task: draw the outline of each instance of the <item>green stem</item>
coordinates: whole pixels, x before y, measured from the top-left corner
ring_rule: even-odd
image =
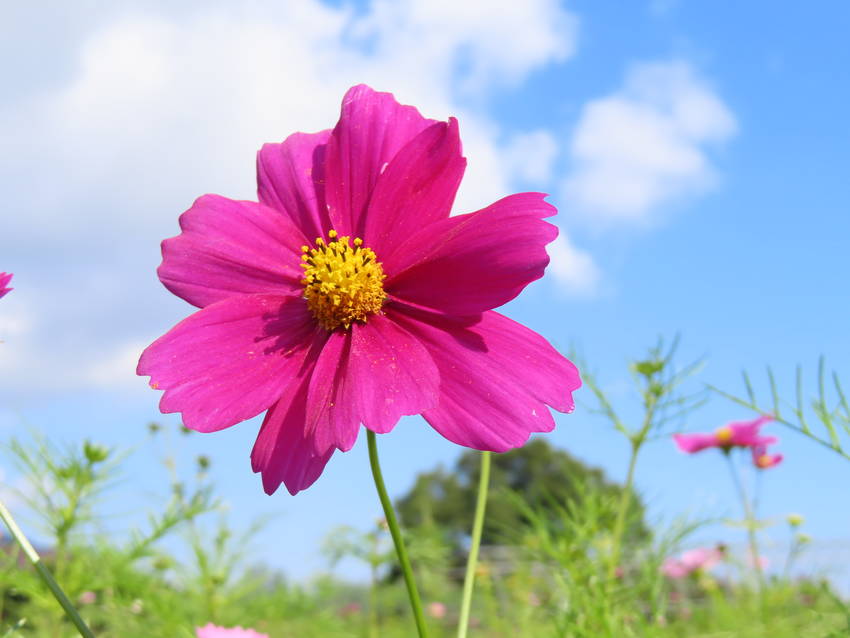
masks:
[[[611,557],[608,566],[608,579],[613,581],[621,556],[621,552],[622,542],[625,530],[625,523],[628,511],[631,504],[631,495],[633,486],[637,460],[642,441],[639,443],[633,440],[631,448],[631,454],[629,462],[626,480],[621,494],[614,526],[613,531]]]
[[[369,603],[368,626],[368,634],[369,638],[379,638],[378,605],[378,594],[377,589],[378,585],[377,570],[376,564],[373,561],[370,566],[371,568],[370,577]]]
[[[410,561],[403,540],[400,528],[395,515],[394,510],[386,489],[379,463],[375,433],[367,428],[367,438],[370,463],[374,480],[401,567],[408,593],[418,632],[420,638],[427,638],[427,630],[421,600],[416,586]]]
[[[725,452],[732,479],[741,502],[745,515],[749,546],[753,564],[758,578],[759,589],[763,591],[764,583],[764,576],[760,561],[755,525],[756,523],[755,516],[746,491],[738,472],[733,463],[729,452]]]
[[[90,630],[46,566],[42,562],[40,557],[2,502],[0,502],[0,517],[6,525],[12,535],[18,543],[27,557],[33,565],[41,578],[50,590],[78,631],[83,638],[94,638],[94,634]]]
[[[468,629],[475,574],[482,533],[488,494],[491,457],[491,452],[484,450],[481,454],[481,469],[471,541],[471,545],[466,568],[457,638],[466,638]]]

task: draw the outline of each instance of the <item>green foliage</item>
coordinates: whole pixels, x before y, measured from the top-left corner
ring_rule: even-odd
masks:
[[[118,479],[118,468],[109,462],[123,455],[111,449],[106,459],[90,458],[83,447],[56,447],[38,439],[30,446],[19,441],[11,446],[14,454],[25,453],[28,482],[22,490],[41,506],[46,504],[38,489],[44,477],[62,474],[79,492],[73,495],[67,485],[50,495],[53,508],[42,511],[52,548],[62,533],[68,544],[60,581],[98,638],[193,638],[194,628],[211,621],[226,626],[250,626],[275,638],[409,638],[412,626],[401,582],[380,578],[369,584],[348,584],[325,575],[304,586],[289,583],[277,572],[248,564],[245,551],[256,528],[235,532],[217,503],[208,476],[212,465],[197,466],[197,485],[178,481],[174,463],[167,457],[165,465],[172,473],[165,504],[143,529],[117,541],[93,533],[102,517],[100,506]],[[638,508],[630,513],[626,526],[645,530],[629,540],[629,548],[612,581],[609,577],[606,557],[611,551],[611,519],[619,511],[621,491],[610,488],[600,473],[586,470],[583,479],[572,478],[569,496],[539,493],[537,503],[527,498],[529,482],[507,478],[528,473],[528,458],[503,466],[503,487],[493,502],[506,501],[524,524],[498,532],[505,545],[484,548],[479,566],[470,635],[485,638],[609,638],[744,637],[787,638],[841,636],[850,626],[846,604],[825,585],[778,578],[768,583],[763,603],[743,581],[722,580],[708,574],[673,586],[660,575],[660,562],[681,547],[697,524],[681,521],[664,529],[648,529]],[[7,638],[73,638],[76,634],[41,582],[10,545],[0,552],[0,636]],[[429,616],[430,638],[454,636],[459,595],[458,574],[450,563],[445,531],[435,524],[409,531],[409,541]],[[352,555],[385,572],[390,548],[380,521],[370,531],[335,530],[325,546],[333,561]],[[561,465],[565,458],[553,449],[537,448],[530,457]],[[532,470],[539,480],[551,481],[559,469]],[[800,534],[801,518],[789,518],[789,533]],[[48,551],[51,566],[56,567],[57,553]],[[189,551],[174,551],[181,538]],[[172,538],[168,551],[161,541]]]
[[[641,419],[633,424],[621,415],[620,410],[616,409],[603,390],[594,373],[585,364],[581,364],[585,386],[590,390],[597,403],[590,410],[605,417],[617,431],[624,435],[633,448],[638,448],[646,441],[664,434],[668,426],[677,423],[703,405],[705,401],[705,391],[682,392],[683,386],[697,375],[703,367],[703,360],[697,360],[681,367],[677,366],[675,359],[679,344],[678,337],[667,346],[662,339],[641,358],[631,362],[628,367],[640,406]],[[574,353],[573,358],[579,360],[579,356]]]
[[[505,490],[518,495],[528,506],[546,509],[551,504],[577,500],[596,492],[609,496],[619,495],[622,487],[606,479],[602,470],[588,466],[565,451],[554,448],[544,438],[535,438],[521,448],[502,454],[493,454],[490,483],[491,497],[488,505],[482,541],[485,545],[497,544],[507,533],[527,524],[525,509],[520,507],[516,499],[500,498]],[[463,545],[470,530],[480,470],[479,454],[475,451],[467,451],[459,458],[451,472],[441,468],[419,475],[410,491],[395,503],[405,529],[425,529],[436,527],[444,532],[459,554],[463,554]],[[642,519],[643,506],[638,497],[634,495],[631,518],[634,522],[629,531],[629,538],[647,534]],[[614,521],[613,516],[604,522],[609,529]]]

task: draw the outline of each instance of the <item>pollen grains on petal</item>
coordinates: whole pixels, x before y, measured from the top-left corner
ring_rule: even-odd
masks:
[[[380,311],[386,299],[383,283],[386,276],[381,265],[372,249],[363,246],[363,240],[357,237],[352,241],[349,236],[339,236],[335,230],[329,230],[327,241],[320,237],[316,239],[314,247],[302,246],[301,266],[304,270],[304,277],[301,282],[304,286],[304,295],[309,309],[320,325],[327,330],[332,331],[340,327],[348,329],[354,321],[366,323],[369,316]]]

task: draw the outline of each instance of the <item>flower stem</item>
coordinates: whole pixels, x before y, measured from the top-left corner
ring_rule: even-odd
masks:
[[[757,576],[760,591],[764,586],[764,576],[761,564],[761,557],[759,553],[755,526],[756,522],[754,512],[740,476],[731,459],[731,454],[727,452],[725,454],[735,487],[742,504],[745,516],[750,553]]]
[[[374,480],[401,567],[408,593],[418,632],[420,638],[427,638],[427,630],[421,600],[416,586],[410,561],[403,540],[400,528],[395,515],[394,510],[386,489],[379,463],[375,433],[367,428],[367,438],[370,464]]]
[[[482,533],[488,494],[491,457],[491,452],[484,450],[481,454],[481,461],[480,476],[470,549],[466,568],[457,638],[466,638],[467,635],[476,568]]]
[[[0,517],[22,549],[24,553],[33,565],[41,578],[50,590],[78,631],[83,638],[94,638],[94,634],[90,630],[66,595],[42,561],[40,557],[2,502],[0,502]]]
[[[610,582],[614,579],[621,559],[623,538],[625,531],[626,518],[631,504],[631,498],[634,481],[637,460],[642,442],[638,443],[632,441],[631,451],[626,480],[621,493],[612,535],[612,545],[608,567],[608,578]]]

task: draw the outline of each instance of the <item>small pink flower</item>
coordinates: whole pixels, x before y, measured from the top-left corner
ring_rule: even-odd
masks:
[[[576,367],[538,334],[494,311],[542,276],[549,259],[545,247],[559,232],[547,219],[557,212],[541,192],[508,196],[474,213],[449,216],[465,168],[456,119],[441,122],[424,118],[414,107],[399,104],[392,96],[360,84],[347,91],[336,127],[313,134],[295,133],[281,143],[264,145],[257,156],[258,203],[205,194],[180,217],[181,235],[164,241],[159,277],[168,290],[200,308],[143,351],[136,373],[150,377],[151,387],[165,391],[159,404],[162,413],[180,412],[188,429],[214,432],[266,413],[250,459],[269,495],[283,483],[293,495],[317,480],[333,453],[352,449],[362,426],[376,433],[389,433],[403,415],[420,415],[447,440],[475,449],[503,452],[523,445],[532,432],[549,432],[556,426],[548,407],[564,413],[574,410],[572,394],[582,384]]]
[[[759,469],[767,469],[778,465],[784,458],[781,453],[773,454],[768,454],[766,445],[757,445],[752,448],[752,455],[754,466]]]
[[[12,278],[13,274],[11,273],[0,272],[0,299],[4,296],[14,288],[8,287],[8,285]]]
[[[661,568],[665,575],[673,579],[681,579],[699,570],[708,570],[722,560],[723,554],[718,548],[698,548],[684,552],[679,557],[671,557],[665,560]]]
[[[207,626],[196,628],[196,634],[197,638],[269,638],[268,634],[262,634],[257,632],[252,629],[244,629],[239,626],[232,628],[219,627],[210,623]]]
[[[93,604],[97,601],[97,597],[95,592],[89,591],[85,591],[79,596],[78,600],[79,604],[84,605],[89,605]]]
[[[766,437],[760,436],[759,431],[762,426],[774,419],[772,415],[763,415],[753,420],[740,422],[732,422],[719,428],[712,433],[677,434],[673,435],[674,440],[681,451],[691,454],[710,448],[719,448],[726,451],[736,447],[752,447],[758,445],[770,445],[778,440],[774,437]]]
[[[348,603],[339,609],[339,616],[346,617],[360,614],[362,611],[362,606],[356,602]]]
[[[662,572],[671,579],[678,580],[685,578],[689,573],[687,570],[678,558],[670,557],[663,562],[661,569]]]
[[[447,609],[445,604],[441,602],[431,602],[428,606],[428,612],[431,617],[438,619],[442,619],[445,617]]]

